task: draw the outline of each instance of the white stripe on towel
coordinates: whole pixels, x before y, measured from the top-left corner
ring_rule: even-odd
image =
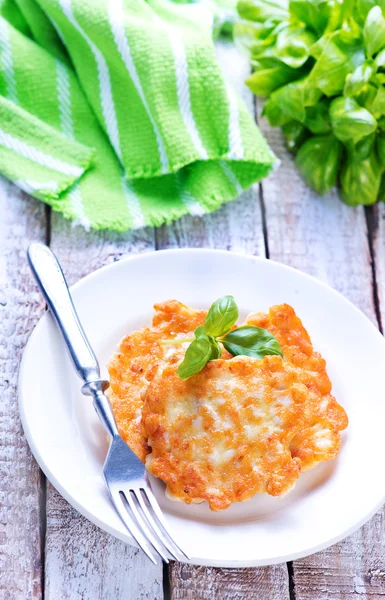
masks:
[[[133,229],[137,229],[145,226],[146,224],[144,215],[140,205],[140,202],[138,197],[135,193],[131,184],[124,175],[121,178],[122,187],[126,199],[127,205],[128,210],[133,222]]]
[[[179,108],[184,122],[191,139],[195,147],[199,154],[201,160],[207,160],[208,156],[207,152],[203,145],[193,114],[191,104],[187,57],[181,33],[176,27],[172,27],[162,21],[162,27],[166,28],[170,44],[172,49],[174,60],[176,79],[178,102]],[[157,20],[161,21],[160,17],[156,17]]]
[[[0,145],[12,150],[19,155],[40,165],[62,173],[68,175],[79,177],[84,172],[83,168],[73,165],[71,165],[44,153],[19,139],[1,130],[0,131]]]
[[[238,194],[241,194],[244,190],[230,166],[226,161],[222,160],[219,163],[219,164],[230,182],[235,188]]]
[[[244,150],[242,142],[239,119],[239,105],[238,100],[230,85],[226,85],[229,104],[229,151],[227,155],[228,158],[236,160],[242,160],[244,157]]]
[[[168,160],[166,150],[157,124],[152,114],[146,98],[144,92],[139,76],[134,63],[124,26],[124,14],[121,0],[110,0],[109,5],[109,19],[111,28],[117,48],[140,98],[153,128],[157,143],[162,169],[162,173],[168,173]]]
[[[60,0],[60,5],[64,14],[68,20],[84,39],[90,48],[94,56],[97,67],[101,103],[103,116],[107,132],[113,147],[120,161],[122,162],[122,158],[119,137],[118,127],[116,114],[112,91],[109,69],[106,61],[101,51],[90,38],[77,21],[72,10],[70,0]]]

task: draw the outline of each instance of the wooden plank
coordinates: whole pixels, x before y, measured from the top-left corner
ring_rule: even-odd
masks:
[[[17,387],[18,366],[23,348],[34,325],[44,310],[44,304],[37,292],[27,264],[25,253],[29,240],[45,240],[45,210],[42,203],[29,198],[12,185],[0,178],[0,316],[1,320],[0,337],[0,546],[0,599],[5,600],[36,600],[42,598],[42,567],[40,521],[40,471],[31,454],[23,434],[18,412]]]
[[[156,567],[149,562],[142,552],[115,539],[102,531],[80,515],[48,483],[47,488],[46,565],[45,600],[138,600],[144,598],[159,600],[163,598],[163,578],[161,565]],[[55,213],[52,218],[51,246],[61,262],[69,283],[73,283],[86,274],[102,266],[133,252],[138,253],[154,249],[154,235],[152,230],[142,230],[136,233],[116,234],[109,232],[87,233],[80,227],[74,228]]]
[[[364,208],[354,209],[343,205],[334,191],[322,198],[313,193],[303,182],[295,168],[292,159],[286,151],[279,130],[270,128],[262,119],[260,125],[273,149],[282,161],[280,169],[263,183],[268,246],[271,258],[291,265],[320,278],[341,292],[355,304],[376,324],[376,314],[373,297],[371,261]],[[298,600],[348,600],[383,597],[385,593],[384,561],[383,518],[383,512],[379,512],[365,527],[339,544],[305,559],[294,562],[292,568],[292,597]]]
[[[170,571],[170,585],[172,592],[171,596],[172,600],[279,600],[289,598],[287,571],[285,564],[266,568],[225,569],[206,567],[196,567],[176,562]]]
[[[205,247],[229,250],[264,256],[265,249],[259,193],[259,187],[255,186],[236,200],[223,207],[218,211],[201,219],[189,217],[180,220],[170,227],[164,227],[157,231],[157,248],[184,247]],[[172,600],[223,600],[250,599],[289,600],[288,574],[286,565],[259,569],[228,569],[197,567],[173,562],[169,570],[171,594]],[[253,100],[243,83],[249,68],[247,63],[234,48],[221,44],[218,48],[218,55],[224,71],[236,89],[240,92],[251,112],[253,109]]]

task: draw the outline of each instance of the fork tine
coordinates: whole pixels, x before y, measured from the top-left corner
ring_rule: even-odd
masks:
[[[174,548],[177,548],[175,543],[173,544],[170,543],[170,536],[166,536],[162,529],[154,518],[149,510],[140,489],[136,496],[139,503],[150,525],[162,542],[164,546],[174,559],[181,561],[181,553]]]
[[[139,500],[134,490],[128,490],[128,492],[124,491],[125,498],[131,509],[136,521],[146,537],[154,548],[166,563],[170,562],[169,561],[168,557],[159,539],[157,539],[155,532],[148,525],[145,520],[140,513],[134,499]]]
[[[169,548],[170,544],[188,560],[190,560],[190,558],[180,547],[174,540],[169,532],[167,524],[163,514],[153,493],[151,489],[146,486],[146,488],[142,487],[140,489],[146,499],[149,503],[155,515],[163,530],[167,537],[168,543],[165,547]],[[175,552],[171,553],[175,556]]]
[[[119,492],[116,494],[111,492],[110,488],[108,488],[110,492],[111,497],[115,507],[120,517],[127,528],[139,546],[152,562],[156,565],[158,564],[156,558],[153,553],[151,547],[148,543],[148,540],[144,537],[139,528],[131,517],[124,504]]]

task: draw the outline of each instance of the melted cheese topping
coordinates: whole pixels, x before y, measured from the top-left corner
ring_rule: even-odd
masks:
[[[291,456],[289,446],[292,439],[302,428],[309,395],[306,386],[298,384],[294,369],[279,357],[268,356],[261,360],[244,357],[213,361],[202,371],[185,382],[176,375],[177,363],[166,366],[161,373],[157,374],[147,389],[144,399],[143,416],[144,431],[151,443],[152,452],[147,456],[146,467],[168,484],[167,496],[183,500],[188,503],[206,500],[212,510],[222,510],[233,502],[245,500],[260,491],[276,495],[282,494],[293,485],[300,472],[300,460]],[[169,441],[166,448],[165,441],[166,433]]]
[[[296,369],[298,380],[306,386],[309,392],[309,405],[303,430],[291,441],[290,449],[293,455],[301,459],[301,467],[303,471],[308,470],[316,466],[319,462],[332,459],[337,455],[340,447],[340,431],[347,427],[348,421],[346,413],[331,394],[331,383],[326,371],[326,363],[320,354],[314,351],[310,338],[301,321],[289,305],[283,304],[271,308],[268,314],[260,313],[255,313],[248,316],[246,323],[268,329],[278,340],[282,348],[285,360],[291,363]]]

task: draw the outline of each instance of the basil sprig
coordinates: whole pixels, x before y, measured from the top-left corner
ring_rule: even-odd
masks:
[[[178,374],[181,379],[185,380],[199,372],[211,361],[221,357],[222,351],[220,344],[224,346],[227,351],[234,356],[243,355],[260,359],[267,355],[276,355],[283,356],[279,342],[270,332],[262,328],[248,325],[232,329],[238,317],[238,308],[233,296],[223,296],[214,303],[208,312],[204,325],[199,326],[195,331],[193,339],[183,340],[179,339],[167,341],[163,343],[182,343],[186,341],[192,341],[187,349],[183,360],[178,368]]]

